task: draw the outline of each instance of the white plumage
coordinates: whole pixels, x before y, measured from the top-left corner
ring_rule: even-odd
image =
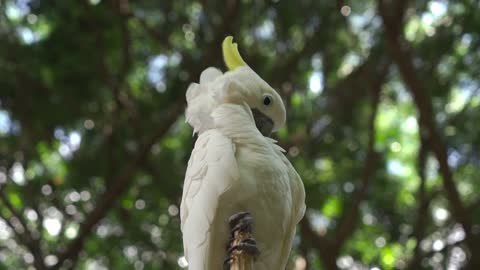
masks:
[[[262,135],[256,125],[251,109],[258,109],[273,121],[275,129],[281,128],[285,120],[285,109],[280,96],[249,67],[245,66],[237,68],[224,74],[215,68],[208,68],[202,73],[199,84],[191,84],[186,94],[188,105],[186,112],[187,121],[199,135],[190,158],[185,178],[181,208],[181,224],[185,254],[191,270],[221,270],[226,256],[226,246],[229,234],[228,219],[231,215],[243,211],[251,212],[254,222],[253,233],[261,253],[255,263],[255,270],[283,270],[287,262],[295,232],[295,226],[305,213],[304,188],[300,178],[275,141]],[[266,105],[261,102],[266,95],[272,97],[273,105]]]

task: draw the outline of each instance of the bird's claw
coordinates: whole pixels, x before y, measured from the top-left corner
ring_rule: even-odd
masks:
[[[248,216],[238,221],[240,222],[231,228],[231,236],[234,237],[235,232],[247,233],[251,233],[252,230],[253,220],[250,216]]]
[[[249,212],[240,212],[233,215],[229,218],[229,224],[231,231],[231,236],[227,248],[227,257],[224,261],[224,269],[229,269],[230,265],[234,259],[235,253],[242,253],[244,252],[255,258],[261,253],[257,247],[255,239],[251,236],[252,230],[253,220]]]
[[[243,240],[239,243],[235,245],[228,248],[227,253],[227,257],[224,261],[224,270],[226,270],[230,269],[230,265],[233,260],[234,255],[232,254],[236,251],[240,253],[243,252],[247,253],[254,258],[258,256],[260,253],[259,249],[257,247],[255,239],[251,238],[248,238]]]
[[[255,239],[251,238],[249,238],[244,240],[238,244],[229,248],[227,252],[230,254],[234,251],[238,251],[242,252],[243,251],[254,257],[258,256],[260,253],[259,249],[257,248]]]
[[[230,217],[228,223],[229,221],[230,228],[233,230],[234,227],[238,224],[244,219],[248,217],[251,219],[251,214],[248,212],[240,212],[235,214]]]

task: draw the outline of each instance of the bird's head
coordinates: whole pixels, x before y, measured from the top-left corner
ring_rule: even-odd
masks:
[[[264,136],[269,136],[272,132],[277,130],[285,124],[286,118],[286,113],[284,104],[279,94],[247,65],[239,54],[238,48],[236,43],[232,43],[233,37],[227,36],[222,45],[224,60],[229,71],[224,74],[224,90],[222,94],[222,99],[227,102],[242,104],[247,104],[252,112],[257,128]]]

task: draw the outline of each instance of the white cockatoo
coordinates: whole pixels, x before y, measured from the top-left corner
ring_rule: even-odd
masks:
[[[228,223],[229,217],[237,213],[245,211],[250,212],[253,219],[253,235],[256,240],[256,246],[260,252],[255,261],[255,270],[285,270],[291,248],[296,226],[305,213],[305,191],[300,177],[274,140],[268,137],[272,131],[276,131],[285,124],[286,116],[285,107],[279,94],[252,70],[241,58],[236,43],[232,43],[233,38],[229,36],[223,42],[223,56],[229,71],[223,74],[220,70],[210,67],[202,72],[199,83],[192,83],[186,93],[187,102],[186,119],[198,135],[186,172],[181,205],[181,225],[185,255],[189,266],[189,270],[221,270],[227,254],[226,247],[229,241],[230,229]]]

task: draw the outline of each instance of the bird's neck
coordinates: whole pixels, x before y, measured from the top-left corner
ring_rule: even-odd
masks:
[[[270,149],[269,142],[258,130],[256,127],[249,107],[245,105],[229,104],[224,104],[215,109],[211,116],[214,120],[215,128],[231,139],[234,143],[257,148],[263,148]]]

